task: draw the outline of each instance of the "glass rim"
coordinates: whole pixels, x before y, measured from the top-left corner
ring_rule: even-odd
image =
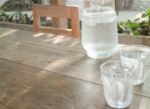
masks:
[[[127,46],[123,47],[120,51],[120,57],[125,56],[130,56],[131,57],[132,55],[132,58],[136,58],[141,59],[148,57],[150,54],[150,47],[143,45],[130,45],[132,46]]]
[[[107,61],[101,64],[100,66],[101,74],[104,75],[106,74],[106,72],[110,72],[109,69],[110,71],[109,67],[112,66],[116,67],[115,66],[117,67],[115,68],[119,67],[118,68],[120,67],[122,70],[124,67],[124,70],[116,71],[119,69],[115,69],[117,70],[115,71],[112,69],[111,73],[107,73],[110,77],[111,76],[116,75],[114,76],[120,75],[118,76],[123,75],[121,76],[126,75],[128,74],[132,76],[132,75],[134,71],[133,69],[127,66],[124,66],[121,61],[122,60],[110,60],[108,61]],[[109,65],[110,64],[110,66],[106,66]]]
[[[126,46],[122,48],[121,52],[124,51],[134,50],[138,50],[146,52],[150,52],[150,47],[143,45],[128,45],[130,46]]]

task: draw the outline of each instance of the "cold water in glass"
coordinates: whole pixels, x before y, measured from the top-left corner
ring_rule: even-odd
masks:
[[[100,58],[106,58],[111,56],[118,43],[117,23],[116,13],[113,8],[107,5],[98,5],[98,3],[93,5],[91,5],[87,8],[83,10],[82,21],[82,45],[83,47],[86,51],[88,56],[95,59]],[[97,0],[96,0],[94,1],[99,1]],[[92,1],[94,0],[90,0]]]

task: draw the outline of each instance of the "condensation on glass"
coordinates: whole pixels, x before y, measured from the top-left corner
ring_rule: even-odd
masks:
[[[116,17],[116,13],[114,9],[114,4],[113,0],[83,0],[82,5],[83,12],[82,17],[82,45],[83,47],[86,51],[88,56],[95,59],[104,58],[111,57],[118,43],[117,23]]]

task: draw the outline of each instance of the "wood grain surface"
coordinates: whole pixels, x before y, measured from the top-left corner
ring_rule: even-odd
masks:
[[[113,56],[107,59],[95,60],[87,57],[85,52],[81,46],[80,39],[73,39],[69,37],[61,36],[57,36],[53,34],[36,33],[29,31],[18,30],[5,28],[0,27],[0,109],[111,109],[107,104],[104,97],[102,81],[101,80],[101,74],[99,68],[100,64],[108,60],[112,59],[114,60],[119,59],[119,51],[126,45],[118,45],[117,49]],[[143,85],[134,87],[134,96],[131,104],[127,109],[149,109],[150,105],[150,75],[148,75]]]

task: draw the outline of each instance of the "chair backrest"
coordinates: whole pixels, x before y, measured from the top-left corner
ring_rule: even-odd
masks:
[[[34,30],[37,32],[49,32],[59,34],[64,34],[71,35],[73,37],[80,37],[80,30],[79,15],[78,8],[73,6],[54,6],[48,5],[34,4],[33,7],[33,20]],[[62,18],[71,19],[71,29],[63,29],[59,28],[45,27],[41,27],[40,23],[41,21],[41,17],[45,17]]]

